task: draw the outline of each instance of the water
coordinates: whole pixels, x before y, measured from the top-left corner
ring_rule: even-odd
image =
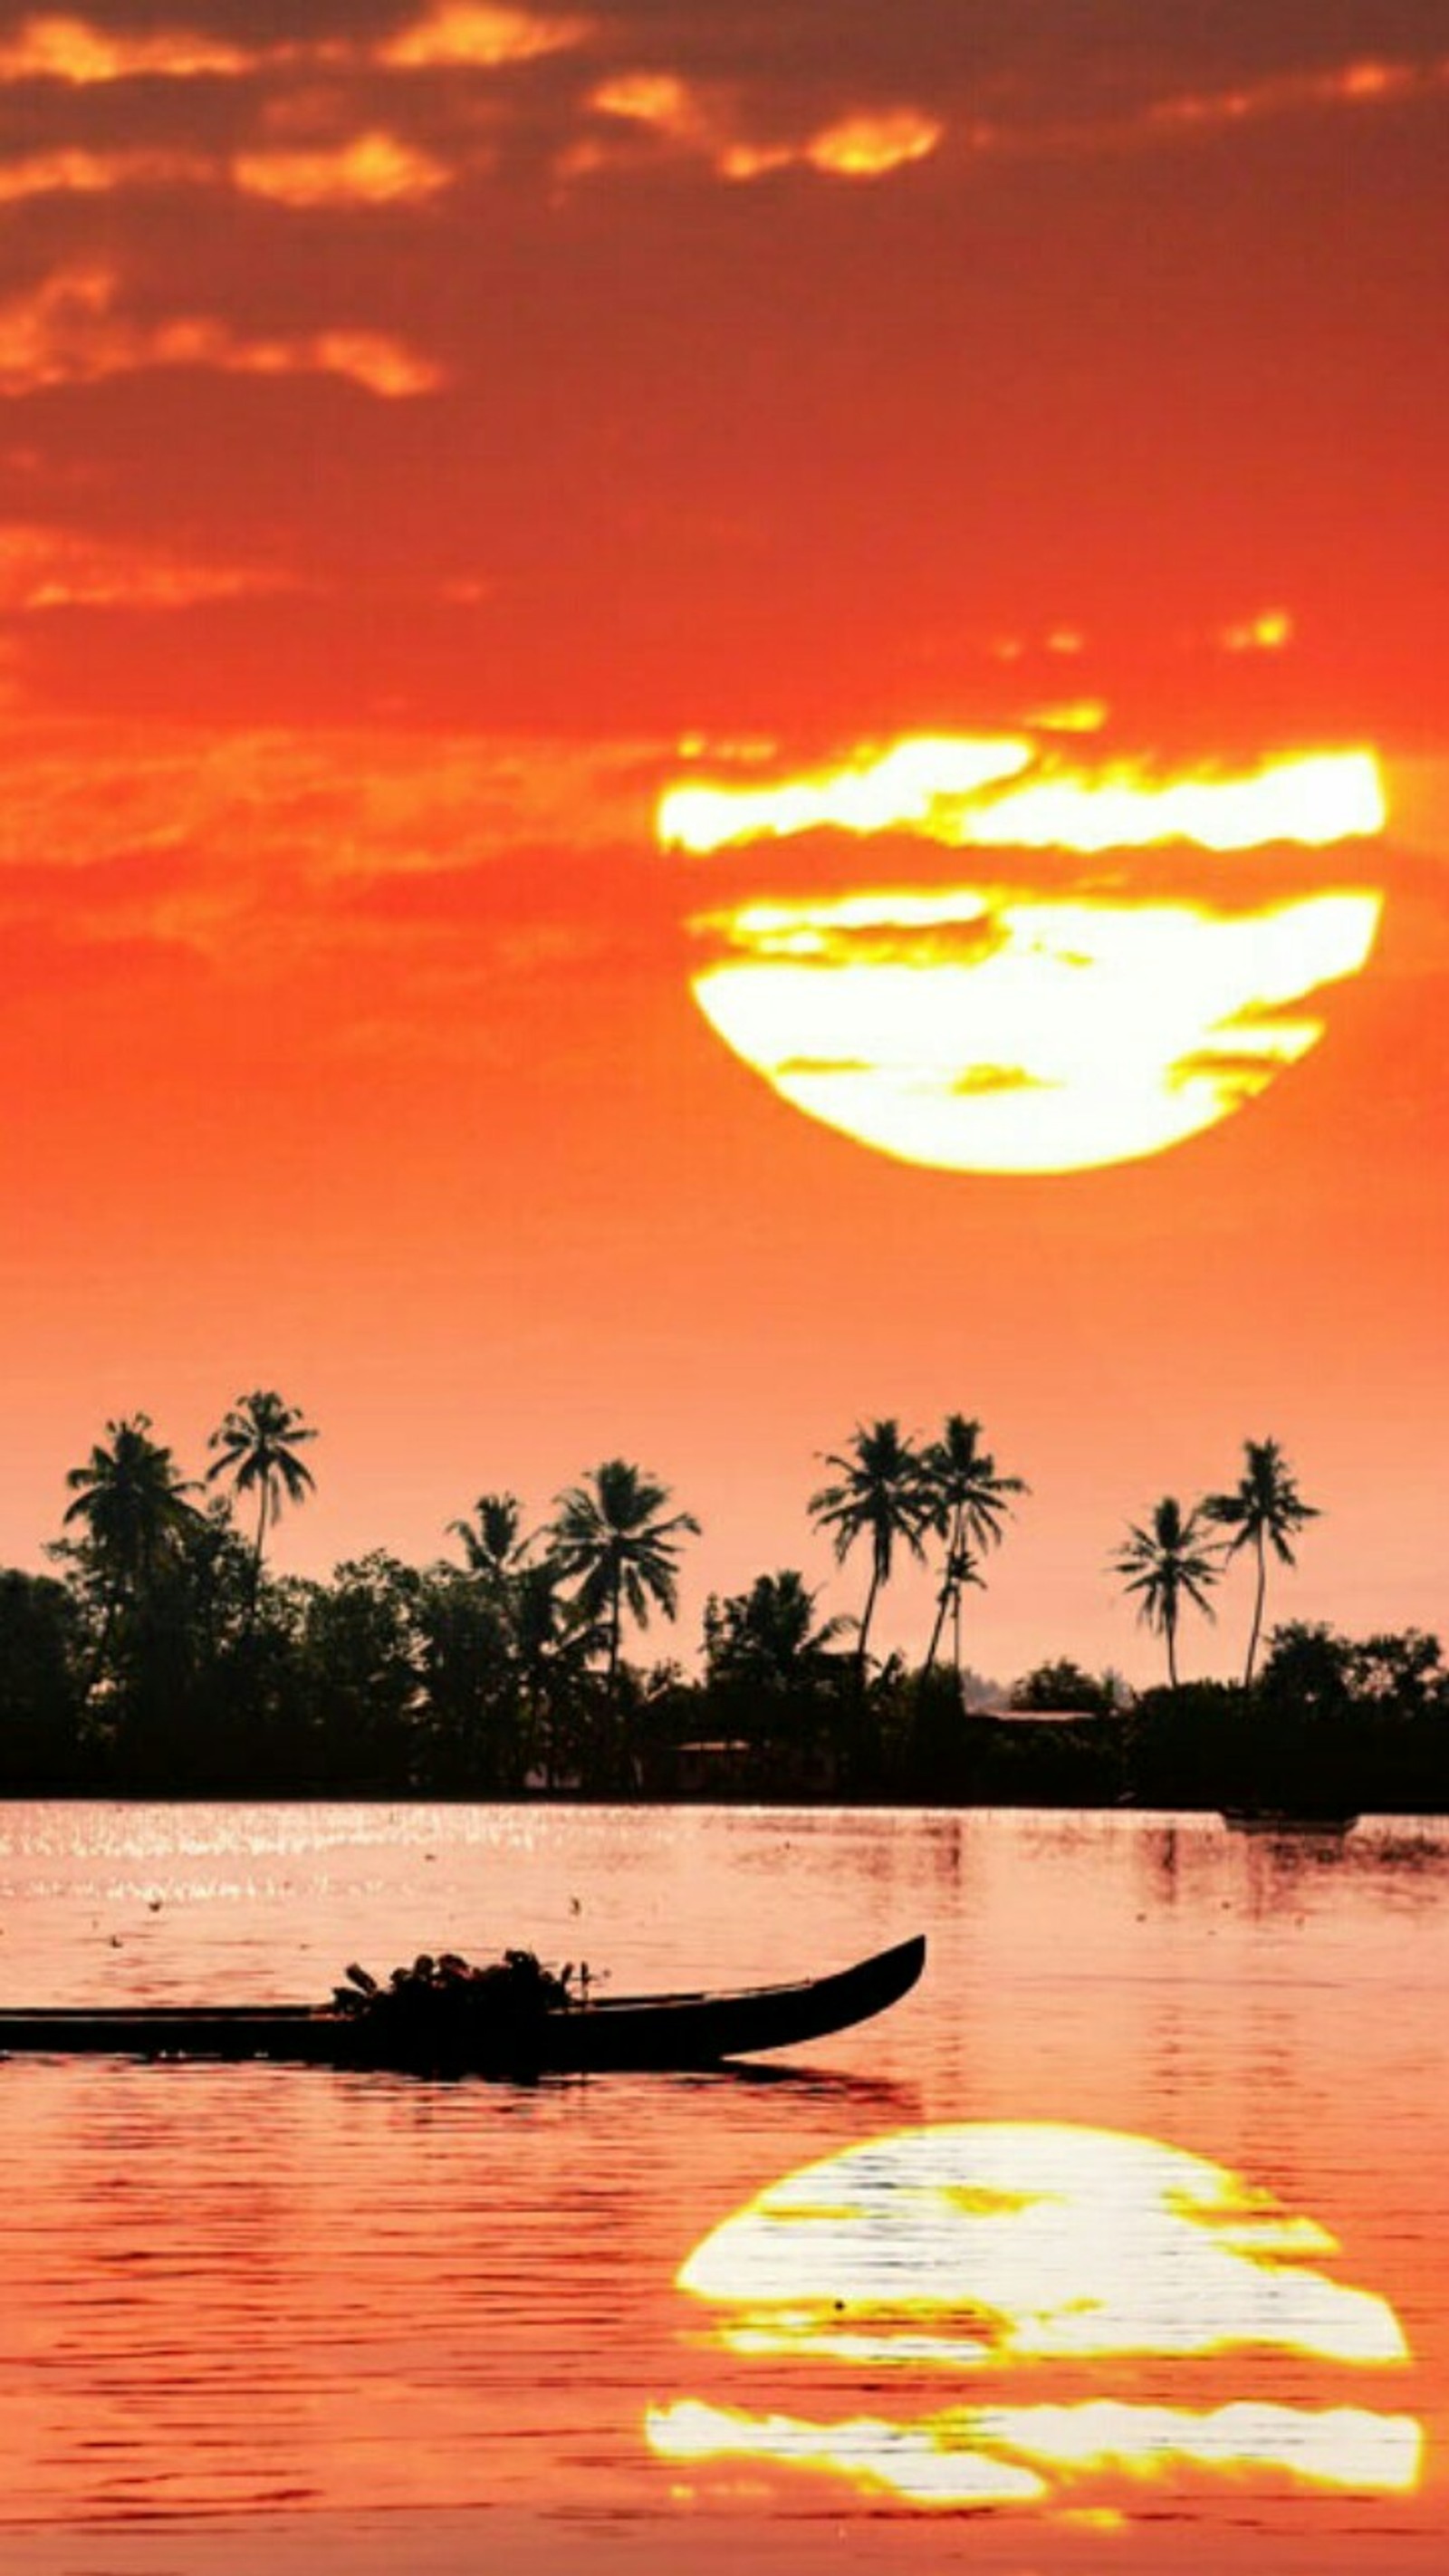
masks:
[[[835,1966],[922,1928],[931,1940],[924,1984],[882,2021],[794,2053],[784,2071],[490,2087],[300,2069],[13,2060],[0,2068],[0,2567],[73,2576],[189,2576],[193,2568],[390,2570],[454,2576],[480,2562],[532,2572],[771,2563],[1012,2569],[1415,2571],[1444,2565],[1449,2308],[1442,2183],[1449,2141],[1441,2004],[1449,1979],[1449,1827],[1375,1820],[1340,1843],[1236,1836],[1215,1820],[776,1811],[32,1806],[0,1809],[0,2003],[321,1997],[353,1957],[381,1970],[421,1949],[529,1946],[609,1970],[618,1989],[749,1982]],[[691,2250],[775,2182],[871,2140],[895,2143],[816,2188],[814,2219],[742,2218],[719,2250],[711,2298],[675,2287]],[[1006,2501],[960,2500],[1004,2480]]]

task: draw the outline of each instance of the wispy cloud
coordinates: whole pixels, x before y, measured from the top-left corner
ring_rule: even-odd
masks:
[[[547,15],[518,6],[489,5],[489,0],[437,0],[437,4],[377,46],[375,56],[380,63],[407,68],[460,67],[495,69],[575,48],[591,33],[591,22],[584,18]]]
[[[13,35],[0,40],[0,82],[51,80],[78,87],[107,84],[140,77],[185,79],[234,74],[254,67],[259,54],[218,37],[187,29],[112,30],[83,17],[59,13],[35,13],[23,19]]]
[[[0,615],[27,615],[73,607],[169,610],[245,597],[267,595],[298,586],[290,575],[268,568],[195,559],[170,549],[110,540],[41,522],[0,521]]]
[[[231,165],[231,175],[241,191],[293,209],[387,206],[431,200],[452,183],[453,171],[432,155],[383,131],[370,131],[337,146],[308,149],[260,149],[238,154]]]
[[[0,40],[0,84],[52,82],[79,89],[139,79],[184,81],[245,77],[276,68],[360,68],[497,70],[574,48],[592,33],[592,21],[480,0],[438,0],[382,38],[297,37],[248,43],[185,26],[122,29],[76,13],[38,12],[25,16],[12,34]]]
[[[761,131],[738,94],[724,87],[694,84],[669,71],[633,70],[611,76],[596,85],[587,102],[596,115],[631,126],[670,148],[705,159],[727,181],[750,181],[793,166],[848,179],[877,179],[935,152],[945,130],[940,120],[908,105],[863,110],[785,137]],[[565,168],[576,176],[613,165],[616,155],[586,143],[566,158]]]
[[[440,1022],[439,997],[647,958],[683,964],[676,887],[647,844],[637,770],[658,753],[640,745],[523,742],[472,736],[215,732],[18,721],[0,719],[8,792],[0,814],[0,942],[9,1006],[36,998],[22,967],[29,939],[60,942],[51,980],[73,987],[88,958],[116,962],[164,955],[237,988],[308,978],[328,1025],[356,1037],[359,1011],[382,1032],[404,1028],[423,1049],[452,1046],[459,1034]]]
[[[291,210],[387,207],[428,202],[453,184],[457,172],[434,154],[376,128],[338,142],[303,146],[263,145],[228,156],[161,148],[92,148],[68,145],[0,161],[0,205],[57,195],[98,196],[157,189],[233,190]]]
[[[1359,58],[1328,68],[1281,74],[1219,88],[1172,93],[1152,102],[1145,113],[1149,123],[1165,129],[1207,129],[1334,108],[1368,109],[1430,94],[1449,85],[1449,59],[1422,61]]]
[[[390,334],[340,327],[282,336],[248,336],[215,315],[199,314],[147,320],[124,310],[118,273],[108,266],[79,264],[59,270],[0,306],[0,396],[20,397],[53,387],[91,383],[115,376],[158,368],[197,368],[238,375],[281,376],[320,374],[340,377],[383,399],[412,397],[435,390],[443,381],[442,369]]]
[[[217,175],[215,164],[194,153],[160,149],[120,149],[100,151],[78,147],[63,147],[0,162],[0,205],[56,194],[103,195],[126,189],[207,183]]]

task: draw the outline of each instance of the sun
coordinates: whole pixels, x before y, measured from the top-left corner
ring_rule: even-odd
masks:
[[[1387,819],[1378,762],[1367,749],[1296,755],[1241,774],[1160,775],[1139,764],[1067,765],[1058,742],[1024,735],[911,737],[800,778],[677,782],[659,801],[660,842],[722,870],[717,901],[706,870],[692,919],[694,999],[725,1044],[795,1107],[884,1155],[959,1173],[1074,1172],[1155,1154],[1202,1132],[1253,1099],[1322,1037],[1325,991],[1362,970],[1374,945],[1383,898],[1361,856]],[[794,844],[789,885],[778,885],[784,842]]]

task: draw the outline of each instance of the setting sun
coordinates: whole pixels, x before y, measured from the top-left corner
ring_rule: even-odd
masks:
[[[1218,875],[1200,892],[1205,858],[1282,848],[1301,853],[1378,834],[1386,816],[1378,765],[1367,751],[1300,755],[1244,775],[1155,778],[1120,763],[1068,768],[1058,747],[1011,738],[917,738],[817,775],[774,784],[678,785],[660,800],[660,840],[697,855],[830,830],[864,838],[887,833],[947,848],[1014,854],[1012,875],[934,888],[868,878],[857,890],[747,896],[694,914],[694,999],[723,1041],[795,1107],[883,1153],[938,1169],[1006,1173],[1074,1171],[1153,1154],[1199,1133],[1251,1100],[1323,1035],[1322,990],[1361,971],[1373,946],[1382,902],[1373,886],[1295,891],[1303,860],[1280,871],[1281,895],[1251,901]],[[1021,880],[1026,853],[1110,860],[1068,894]],[[1133,853],[1178,852],[1181,893],[1166,899],[1160,866],[1147,890],[1133,886]]]

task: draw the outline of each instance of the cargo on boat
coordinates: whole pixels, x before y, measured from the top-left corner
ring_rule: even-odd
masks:
[[[844,2030],[883,2011],[909,1991],[921,1974],[927,1944],[918,1936],[836,1973],[793,1983],[719,1992],[691,1992],[579,2000],[533,2014],[474,2019],[447,2011],[371,2012],[332,2005],[188,2006],[0,2011],[0,2053],[113,2054],[151,2058],[264,2059],[331,2066],[509,2077],[706,2068],[734,2057],[794,2046]]]

